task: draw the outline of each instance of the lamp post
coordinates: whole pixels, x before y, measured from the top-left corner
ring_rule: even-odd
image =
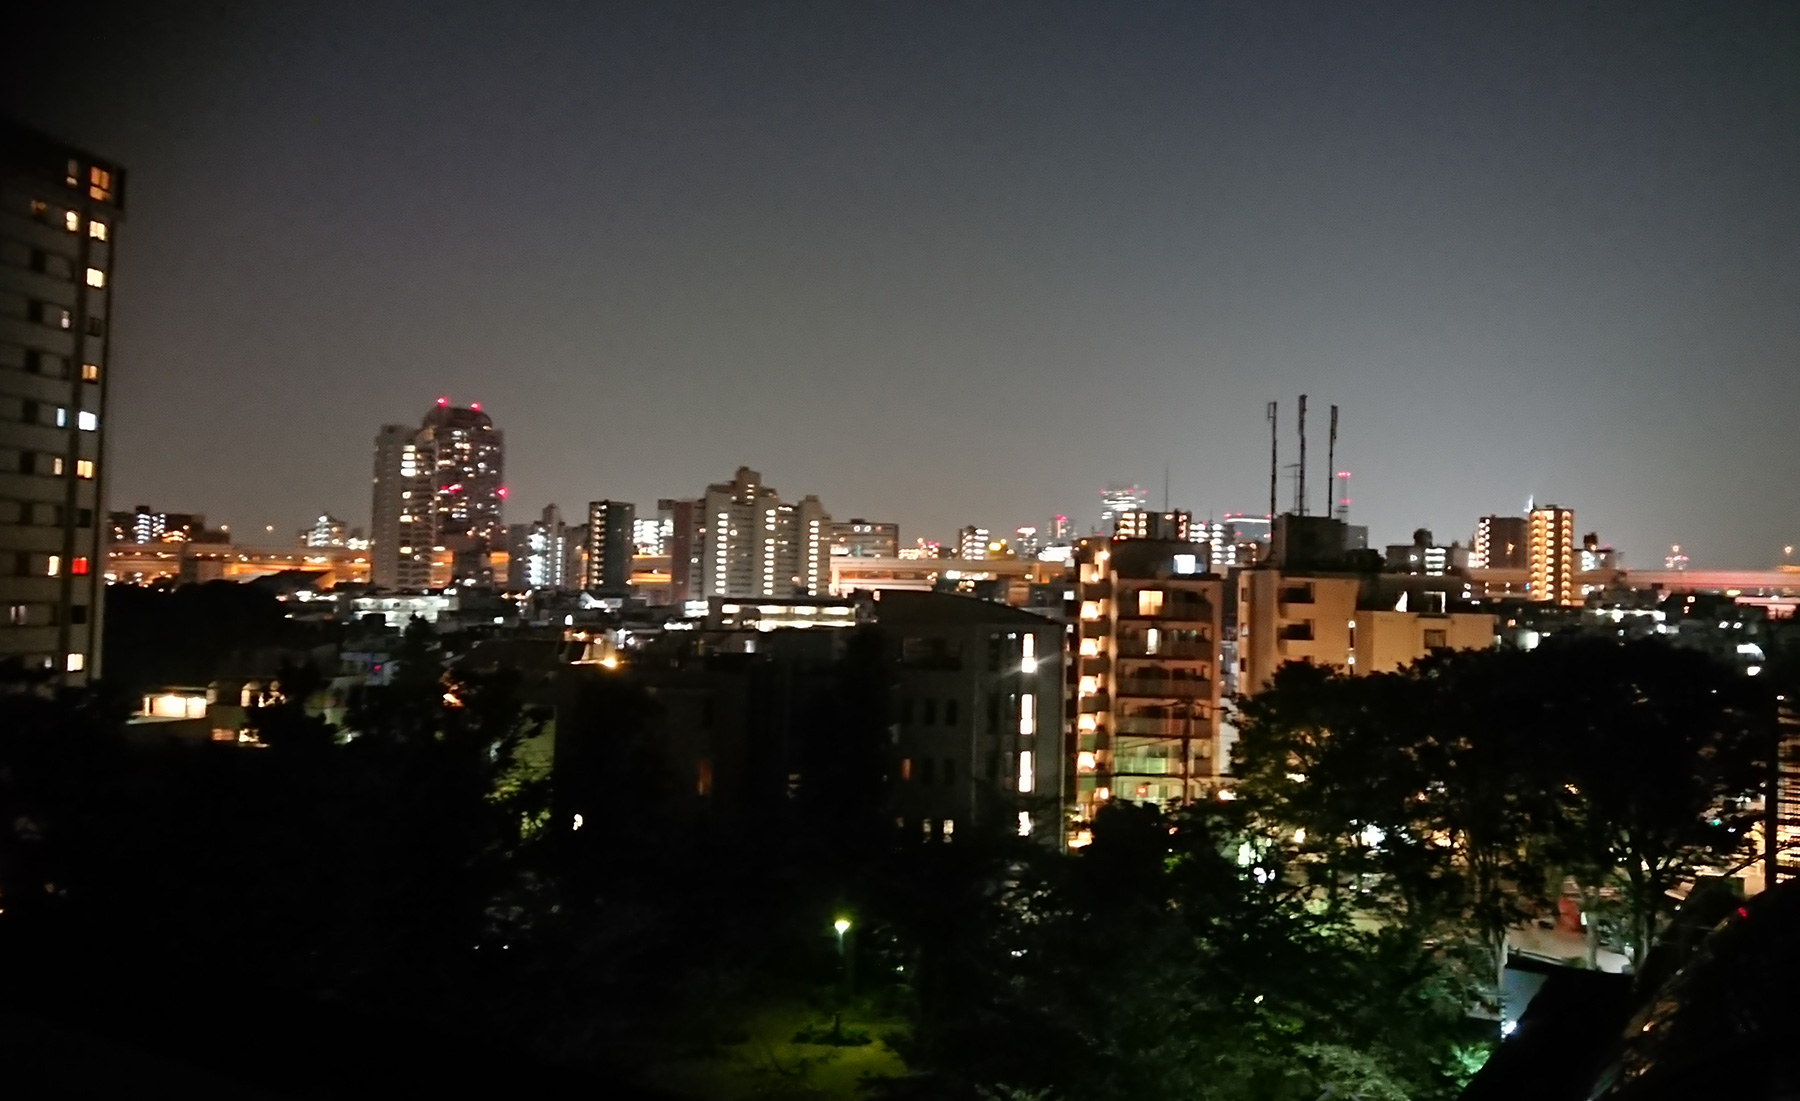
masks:
[[[838,1012],[834,1013],[833,1030],[834,1042],[841,1042],[841,1025],[842,1007],[848,1003],[853,986],[853,958],[847,950],[846,938],[852,927],[852,922],[846,917],[840,916],[833,923],[842,980]]]

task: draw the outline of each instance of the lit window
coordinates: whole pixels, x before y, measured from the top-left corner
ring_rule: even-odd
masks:
[[[97,288],[104,287],[105,283],[105,275],[103,271],[97,268],[89,267],[86,273],[86,281],[89,286]]]
[[[1097,638],[1083,638],[1080,643],[1079,650],[1080,655],[1086,657],[1097,656],[1099,652],[1099,642]]]
[[[948,842],[953,840],[955,825],[953,819],[946,818],[942,822],[941,836],[943,841]]]
[[[60,428],[67,427],[67,409],[64,407],[57,407],[55,411],[54,422],[56,426]]]
[[[89,226],[89,233],[91,237],[97,240],[104,241],[108,239],[108,227],[104,222],[98,221],[90,221]]]
[[[1020,793],[1031,793],[1034,788],[1034,779],[1033,756],[1030,752],[1021,752],[1018,758],[1018,773],[1017,788]]]
[[[1033,828],[1033,824],[1030,814],[1025,811],[1019,811],[1017,817],[1017,832],[1019,837],[1028,837],[1032,832]]]
[[[85,655],[80,653],[70,653],[66,655],[65,664],[66,671],[71,672],[81,672],[85,667]]]
[[[53,577],[60,576],[61,568],[61,558],[57,555],[47,555],[46,572],[46,576]]]
[[[56,456],[51,458],[51,467],[50,474],[54,476],[61,476],[64,472],[64,459],[60,456]]]
[[[1138,594],[1138,614],[1142,616],[1155,616],[1161,613],[1163,602],[1163,594],[1161,590],[1141,590]]]
[[[81,479],[93,479],[95,476],[95,465],[93,461],[88,459],[79,459],[76,463],[76,476]]]
[[[74,232],[78,231],[80,224],[80,218],[77,212],[72,210],[65,213],[65,221],[66,227],[70,232]]]
[[[1019,734],[1024,735],[1035,735],[1035,697],[1029,694],[1021,697],[1020,703],[1021,707],[1019,725]]]
[[[84,576],[88,574],[89,570],[89,559],[84,556],[78,556],[71,559],[70,571],[71,575],[80,576]]]
[[[97,364],[89,363],[83,363],[81,370],[81,376],[83,381],[88,382],[97,382],[99,379],[99,368]]]
[[[1080,617],[1084,620],[1099,620],[1102,614],[1100,602],[1094,601],[1084,601],[1080,609]]]

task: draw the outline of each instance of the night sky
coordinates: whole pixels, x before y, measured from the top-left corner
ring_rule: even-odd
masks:
[[[1354,471],[1353,515],[1380,545],[1422,526],[1466,542],[1476,516],[1555,500],[1643,567],[1680,541],[1698,565],[1767,567],[1800,532],[1800,6],[1747,4],[1279,4],[429,5],[69,6],[8,27],[0,79],[7,111],[128,167],[109,440],[111,504],[202,512],[242,533],[273,523],[280,541],[321,509],[367,523],[372,436],[381,422],[416,422],[437,397],[481,402],[508,436],[509,520],[606,496],[652,506],[753,465],[789,499],[817,492],[834,515],[899,521],[906,541],[974,522],[1005,530],[1064,511],[1093,524],[1104,483],[1134,480],[1200,513],[1267,509],[1266,401],[1282,401],[1284,463],[1292,460],[1294,395],[1310,395],[1313,509],[1322,508],[1326,406],[1342,406],[1339,466]]]

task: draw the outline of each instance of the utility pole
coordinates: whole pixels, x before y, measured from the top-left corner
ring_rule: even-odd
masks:
[[[1303,394],[1299,396],[1298,412],[1299,460],[1296,488],[1296,514],[1302,516],[1306,516],[1306,491],[1305,480],[1306,458],[1306,422],[1307,396]]]
[[[1278,510],[1278,402],[1270,401],[1267,405],[1266,416],[1270,427],[1271,443],[1269,487],[1269,516],[1271,524]]]

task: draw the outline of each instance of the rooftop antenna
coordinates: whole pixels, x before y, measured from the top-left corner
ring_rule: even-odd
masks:
[[[1306,417],[1307,397],[1303,393],[1299,396],[1298,419],[1299,447],[1299,463],[1296,484],[1296,513],[1301,516],[1306,516],[1306,493],[1305,480],[1306,458]]]
[[[1170,469],[1169,464],[1165,462],[1164,476],[1163,511],[1166,515],[1170,510],[1169,502],[1170,498]]]
[[[1330,407],[1328,444],[1328,469],[1329,483],[1326,516],[1331,517],[1336,510],[1337,480],[1335,464],[1335,448],[1338,426],[1338,406],[1334,403]]]
[[[1269,494],[1269,514],[1271,521],[1277,511],[1278,477],[1278,403],[1270,400],[1267,404],[1266,416],[1271,430],[1271,456]]]

